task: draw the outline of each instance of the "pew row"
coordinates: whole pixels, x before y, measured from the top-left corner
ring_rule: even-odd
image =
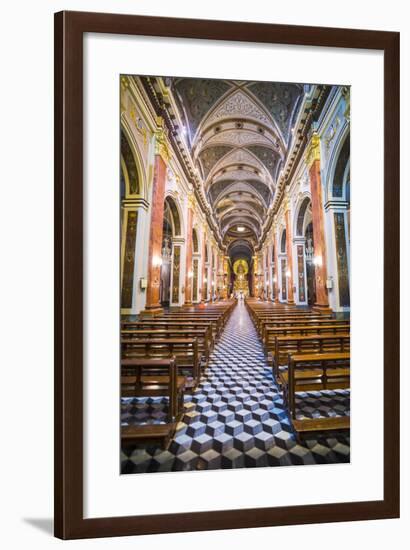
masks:
[[[300,392],[318,391],[344,389],[350,389],[350,353],[298,354],[288,355],[288,368],[279,371],[280,384],[283,388],[285,401],[287,405],[290,419],[295,432],[299,434],[309,432],[315,432],[331,430],[350,430],[350,416],[338,416],[314,418],[298,417],[296,407],[296,394]]]
[[[200,367],[200,355],[198,349],[198,342],[196,338],[147,338],[143,339],[127,338],[121,338],[122,356],[123,359],[129,358],[136,359],[159,359],[174,358],[177,364],[178,372],[188,376],[185,387],[195,388],[199,383],[201,374]]]
[[[183,399],[185,383],[185,377],[178,375],[177,366],[174,359],[128,359],[121,360],[121,397],[145,397],[164,396],[168,398],[168,409],[167,422],[159,424],[149,424],[129,425],[121,427],[122,446],[145,442],[153,442],[158,443],[166,449],[175,432],[177,424],[183,413]]]

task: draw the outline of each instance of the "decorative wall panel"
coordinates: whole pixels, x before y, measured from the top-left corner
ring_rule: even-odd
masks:
[[[285,259],[281,259],[281,284],[282,300],[286,300],[287,299],[286,284],[286,261]]]
[[[350,307],[350,302],[349,277],[348,268],[347,250],[346,243],[345,226],[344,213],[334,213],[336,244],[336,249],[338,272],[339,300],[340,306],[345,307]]]
[[[272,286],[271,291],[272,295],[272,299],[274,299],[276,298],[275,293],[275,286],[276,286],[274,281],[275,275],[275,267],[273,263],[272,268]]]
[[[193,262],[193,301],[196,302],[198,301],[198,259],[194,259]]]
[[[173,270],[172,293],[172,303],[179,303],[179,285],[180,269],[181,247],[178,245],[174,245],[173,254]]]
[[[300,302],[304,302],[306,299],[305,287],[304,266],[304,245],[297,245],[297,251],[298,273],[298,294]]]
[[[125,243],[125,247],[122,284],[121,301],[121,308],[132,308],[133,290],[134,269],[135,259],[135,250],[137,226],[137,211],[128,211]]]

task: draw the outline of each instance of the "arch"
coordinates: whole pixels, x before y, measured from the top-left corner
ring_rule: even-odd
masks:
[[[124,130],[121,127],[121,170],[123,175],[127,195],[131,195],[140,194],[140,190],[141,186],[140,181],[140,175],[132,148]]]
[[[343,200],[343,178],[348,161],[350,167],[350,132],[348,123],[344,123],[346,124],[340,132],[339,137],[334,146],[328,162],[329,166],[326,177],[326,200],[335,199]]]
[[[311,200],[310,196],[305,196],[301,201],[296,219],[295,236],[304,236],[305,221],[306,215],[308,209],[311,204]]]
[[[165,209],[169,208],[171,215],[172,222],[173,226],[173,236],[182,236],[182,225],[181,221],[182,219],[178,202],[170,195],[167,195],[165,199]]]
[[[282,254],[285,253],[286,253],[286,228],[284,228],[281,235],[280,246],[280,250]]]
[[[350,140],[347,135],[343,144],[336,161],[335,168],[332,180],[332,186],[331,190],[333,198],[343,198],[343,190],[345,178],[344,178],[349,161],[350,157]]]
[[[123,170],[126,165],[125,159],[122,148],[124,146],[129,149],[127,155],[132,154],[128,157],[135,166],[138,174],[138,191],[135,193],[131,191],[131,187],[127,181],[127,176],[124,178],[126,183],[126,195],[138,195],[148,201],[147,180],[147,176],[143,159],[144,155],[141,151],[138,143],[134,136],[132,129],[128,120],[123,116],[121,117],[120,140],[120,170]]]
[[[346,202],[348,202],[350,206],[350,157],[346,165],[344,174],[343,179],[343,196]]]
[[[192,233],[192,239],[193,249],[193,253],[199,253],[199,243],[198,236],[196,228],[193,228]]]

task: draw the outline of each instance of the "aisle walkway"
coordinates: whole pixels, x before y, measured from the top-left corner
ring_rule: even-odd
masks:
[[[130,450],[128,456],[122,451],[122,473],[272,466],[348,462],[350,458],[349,440],[347,436],[329,437],[308,440],[305,447],[297,443],[291,429],[281,394],[266,363],[263,348],[244,304],[239,303],[234,310],[219,341],[214,348],[206,375],[193,395],[185,398],[185,413],[169,449],[165,451],[155,446]],[[127,399],[122,402],[122,422],[127,424],[137,422],[161,422],[165,417],[165,401],[161,398]],[[303,414],[311,417],[325,414],[347,414],[349,404],[348,391],[329,392],[319,399],[318,394],[305,395]]]

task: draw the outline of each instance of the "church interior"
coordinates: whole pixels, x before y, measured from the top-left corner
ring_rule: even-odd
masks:
[[[121,284],[120,288],[121,402],[121,474],[343,463],[350,462],[350,92],[349,86],[121,75],[120,88],[120,150]]]

